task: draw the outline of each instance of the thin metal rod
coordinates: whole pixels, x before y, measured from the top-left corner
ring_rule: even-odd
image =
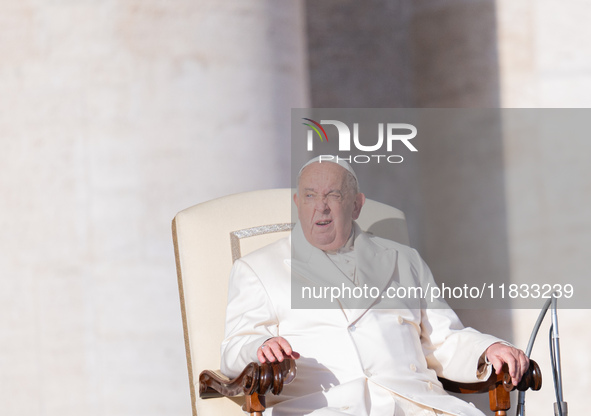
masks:
[[[525,353],[528,358],[529,358],[536,338],[544,318],[550,306],[552,299],[548,299],[544,304],[540,312],[531,334],[529,340]],[[516,411],[516,416],[525,416],[525,391],[519,391],[518,398],[518,403]]]
[[[556,370],[557,385],[556,386],[559,398],[559,403],[563,402],[562,376],[561,371],[561,361],[560,354],[559,337],[558,323],[556,303],[556,299],[553,295],[552,302],[552,324],[553,330],[552,335],[554,355]]]

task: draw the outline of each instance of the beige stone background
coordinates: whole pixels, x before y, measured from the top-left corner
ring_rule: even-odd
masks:
[[[11,415],[187,415],[191,412],[170,228],[171,218],[182,208],[223,195],[253,189],[289,186],[289,128],[291,107],[589,107],[591,93],[590,5],[585,1],[467,0],[292,1],[136,0],[0,0],[0,412]],[[533,274],[586,277],[591,234],[591,166],[588,162],[589,140],[558,146],[562,139],[541,142],[508,133],[501,143],[473,142],[464,153],[432,143],[421,143],[421,159],[408,177],[393,178],[393,202],[408,213],[412,244],[419,248],[436,274],[470,274],[475,266],[466,250],[481,246],[480,267],[493,276],[501,271],[516,277]],[[573,413],[584,414],[586,393],[591,385],[589,311],[560,311],[565,397]],[[490,315],[460,312],[467,323],[525,347],[537,311],[493,311]],[[546,322],[533,353],[545,372],[544,391],[528,395],[528,414],[551,414],[553,400],[547,355]],[[461,200],[478,194],[469,205],[447,204],[449,198]],[[385,178],[377,178],[369,194],[383,190]],[[486,160],[485,170],[475,160]]]

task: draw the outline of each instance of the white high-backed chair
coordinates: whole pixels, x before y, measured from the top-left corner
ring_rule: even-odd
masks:
[[[234,261],[244,255],[288,235],[293,225],[293,189],[272,189],[231,195],[193,206],[178,213],[173,220],[172,226],[189,377],[193,416],[243,416],[244,397],[202,399],[211,395],[199,383],[199,375],[206,370],[218,369],[220,364],[220,347],[224,334],[225,312],[230,271]],[[405,244],[409,243],[405,217],[401,210],[368,199],[357,222],[364,231]],[[264,409],[258,410],[258,403],[250,403],[250,394],[245,401],[254,410],[251,414],[259,416]],[[286,376],[277,375],[277,369],[268,370],[275,379]],[[262,370],[253,367],[247,377],[252,377],[252,371],[256,371],[257,378]]]
[[[220,368],[220,346],[224,336],[225,311],[228,288],[228,280],[233,261],[250,252],[288,235],[292,226],[292,189],[272,189],[232,195],[193,206],[178,213],[173,221],[173,235],[175,250],[192,404],[194,416],[245,415],[241,409],[241,400],[213,399],[199,399],[199,375],[203,370]],[[362,228],[378,235],[408,244],[408,234],[404,215],[401,211],[381,203],[367,200],[358,222]]]

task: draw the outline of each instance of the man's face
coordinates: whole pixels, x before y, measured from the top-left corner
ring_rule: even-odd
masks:
[[[327,251],[337,250],[345,245],[351,233],[353,220],[357,219],[365,199],[363,193],[356,194],[354,190],[347,186],[347,178],[348,172],[336,163],[326,162],[324,163],[313,163],[304,168],[301,175],[297,194],[293,197],[298,210],[298,216],[305,236],[308,242],[317,248]]]

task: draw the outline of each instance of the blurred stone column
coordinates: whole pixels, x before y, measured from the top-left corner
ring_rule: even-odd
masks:
[[[412,1],[408,0],[372,2],[372,8],[364,3],[334,0],[319,2],[307,0],[311,95],[312,107],[408,107],[429,108],[498,107],[499,89],[495,0]],[[503,172],[503,144],[500,137],[468,136],[462,126],[458,126],[462,140],[442,140],[436,133],[416,138],[414,142],[419,151],[388,175],[368,165],[363,167],[363,191],[370,197],[395,206],[406,212],[411,242],[423,255],[437,279],[469,281],[476,273],[481,279],[490,281],[509,272],[506,230],[505,194]],[[458,311],[466,324],[508,339],[513,337],[510,311],[497,310],[488,312]],[[487,409],[486,396],[478,402],[480,408]]]
[[[516,123],[509,120],[505,123],[504,146],[506,192],[511,274],[520,280],[538,276],[564,284],[572,283],[577,291],[586,290],[584,284],[589,281],[589,248],[591,244],[591,166],[588,160],[591,147],[586,131],[573,132],[568,119],[579,119],[579,125],[584,125],[589,113],[571,109],[563,123],[557,123],[552,129],[540,130],[535,136],[514,128]],[[591,56],[587,53],[591,32],[588,22],[591,17],[591,5],[587,2],[572,0],[559,3],[518,0],[497,0],[497,15],[501,102],[504,107],[556,108],[591,107]],[[564,397],[572,414],[585,412],[591,381],[587,375],[591,370],[591,361],[587,352],[591,347],[591,335],[585,329],[591,319],[591,310],[558,310],[563,371]],[[544,371],[545,380],[541,393],[531,393],[527,402],[528,413],[537,414],[549,413],[555,400],[550,368],[548,341],[549,316],[537,338],[533,355]],[[525,346],[539,311],[529,310],[515,314],[515,342]],[[527,112],[531,130],[535,131],[544,113]]]
[[[191,409],[170,225],[174,213],[193,204],[231,193],[263,188],[289,186],[289,108],[308,106],[302,2],[244,1],[239,2],[134,0],[91,2],[72,0],[53,2],[1,0],[0,5],[0,163],[1,168],[0,239],[0,401],[4,413],[12,415],[189,415]]]
[[[457,129],[457,135],[443,138],[434,133],[423,143],[419,154],[420,172],[417,185],[422,195],[421,235],[422,253],[436,276],[443,280],[458,278],[467,282],[475,280],[493,282],[509,274],[506,224],[503,144],[499,126],[492,127],[486,123],[451,126],[449,120],[442,119],[449,131]],[[469,108],[495,108],[499,106],[499,85],[496,16],[496,3],[492,0],[457,0],[446,2],[425,0],[413,3],[412,44],[414,98],[416,107],[439,108],[466,108],[467,121],[474,115],[492,118],[492,126],[498,116],[492,111],[470,111]],[[476,314],[471,311],[457,311],[465,324],[506,339],[512,339],[511,311],[494,310]],[[478,129],[484,126],[488,129],[485,133]]]

